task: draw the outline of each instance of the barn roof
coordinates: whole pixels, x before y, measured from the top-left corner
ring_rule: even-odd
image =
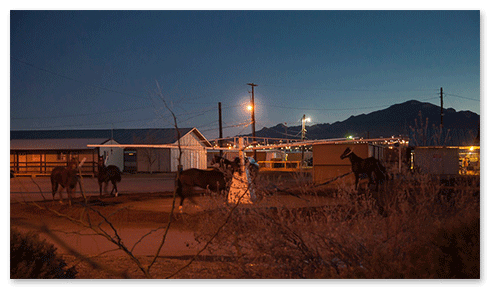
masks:
[[[89,139],[16,139],[10,140],[10,149],[13,150],[81,150],[94,149],[86,147],[89,144],[101,144],[108,140],[104,138],[91,138]]]
[[[148,129],[114,129],[72,130],[32,130],[10,131],[11,147],[12,145],[12,140],[52,140],[85,139],[102,139],[106,140],[113,139],[120,144],[174,144],[177,140],[177,131],[173,128],[165,128],[161,129],[152,128]],[[181,136],[183,136],[191,132],[195,133],[205,146],[210,146],[209,142],[204,137],[196,128],[181,128],[179,129]],[[92,144],[99,144],[102,142],[92,142]]]

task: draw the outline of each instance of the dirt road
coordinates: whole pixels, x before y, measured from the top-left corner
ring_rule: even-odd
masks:
[[[175,174],[156,174],[154,175],[123,175],[122,180],[118,185],[118,190],[120,194],[140,193],[150,193],[173,192]],[[10,179],[10,202],[30,201],[52,200],[50,177],[17,177]],[[99,186],[96,178],[86,177],[82,179],[82,185],[87,196],[99,196]],[[76,195],[80,197],[80,189],[77,185],[76,191]],[[110,193],[112,189],[112,184],[109,184],[107,189]],[[66,190],[62,197],[67,198]]]

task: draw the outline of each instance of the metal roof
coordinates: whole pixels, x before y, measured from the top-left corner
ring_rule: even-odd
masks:
[[[11,149],[48,149],[53,148],[62,149],[64,148],[77,149],[85,144],[84,150],[87,144],[101,144],[112,138],[116,142],[120,144],[173,144],[177,142],[177,131],[173,128],[164,128],[162,129],[104,129],[82,130],[32,130],[10,131]],[[179,130],[181,137],[189,133],[195,133],[206,148],[212,146],[203,135],[195,128],[180,128]]]
[[[108,140],[105,138],[90,138],[88,139],[24,139],[10,140],[10,149],[13,150],[81,150],[94,149],[92,148],[88,148],[87,145],[96,143],[99,144],[105,143]]]

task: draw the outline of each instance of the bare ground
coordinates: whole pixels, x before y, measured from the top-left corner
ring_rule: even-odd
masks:
[[[122,194],[118,197],[91,197],[88,201],[89,206],[84,205],[83,198],[78,198],[71,207],[66,204],[50,201],[42,201],[34,203],[11,203],[10,208],[11,225],[24,231],[36,231],[57,247],[57,252],[62,255],[69,267],[74,266],[78,272],[77,278],[83,279],[146,278],[142,272],[131,258],[114,244],[100,236],[94,235],[92,230],[80,226],[80,222],[89,223],[108,232],[117,240],[116,234],[104,219],[105,217],[116,230],[123,243],[141,263],[143,267],[149,265],[163,237],[165,229],[170,219],[173,200],[170,192],[150,193]],[[196,196],[194,202],[190,202],[184,206],[184,213],[179,213],[176,207],[172,218],[172,222],[164,244],[158,257],[150,272],[153,278],[197,279],[240,278],[241,276],[231,276],[229,270],[237,257],[214,252],[212,256],[205,251],[197,255],[195,254],[205,245],[196,241],[194,237],[194,228],[205,215],[213,214],[214,206],[226,206],[225,199]],[[290,206],[302,206],[310,204],[308,200],[287,196],[275,197],[262,202],[262,206],[277,206],[286,202]],[[324,202],[332,202],[329,198]]]

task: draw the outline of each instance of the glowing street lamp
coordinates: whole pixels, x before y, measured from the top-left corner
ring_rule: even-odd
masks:
[[[247,105],[246,109],[249,111],[252,111],[253,110],[253,106],[251,105]]]

